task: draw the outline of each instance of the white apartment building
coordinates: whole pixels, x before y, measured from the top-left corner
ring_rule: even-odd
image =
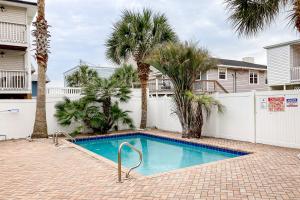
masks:
[[[30,39],[31,33],[30,28],[37,9],[37,4],[33,2],[17,0],[0,0],[0,99],[9,98],[31,98],[31,75],[33,71],[30,62]]]

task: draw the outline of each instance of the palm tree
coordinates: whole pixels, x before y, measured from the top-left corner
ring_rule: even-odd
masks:
[[[255,35],[257,32],[262,30],[273,22],[280,12],[281,8],[288,8],[291,6],[293,7],[292,11],[290,15],[290,23],[294,24],[294,25],[300,33],[300,0],[225,0],[227,5],[227,9],[232,12],[232,13],[229,19],[231,20],[237,32],[241,35]]]
[[[38,68],[38,90],[37,95],[36,112],[34,125],[33,132],[31,136],[33,138],[47,138],[48,136],[47,130],[46,111],[46,104],[45,100],[46,98],[45,94],[46,76],[46,72],[48,59],[49,47],[49,38],[50,36],[48,30],[48,25],[45,19],[45,0],[38,0],[37,4],[38,8],[38,12],[36,20],[33,24],[36,28],[33,32],[35,39],[36,53],[35,55],[37,60]]]
[[[56,113],[55,115],[57,119],[59,124],[63,126],[69,126],[73,123],[80,124],[73,133],[76,134],[80,133],[84,127],[91,129],[95,132],[100,133],[106,133],[113,128],[118,129],[119,122],[130,127],[128,128],[134,128],[133,122],[129,115],[129,111],[123,111],[119,106],[119,102],[127,102],[130,98],[130,89],[122,84],[121,86],[118,81],[114,79],[100,79],[100,78],[90,83],[84,88],[84,97],[78,100],[72,101],[67,98],[62,102],[58,103],[56,106]],[[112,98],[114,98],[114,102],[112,102]]]
[[[89,83],[90,82],[94,80],[98,77],[97,71],[90,68],[88,65],[84,64],[80,64],[79,69],[70,75],[69,74],[66,78],[66,80],[68,87],[83,87]]]
[[[194,83],[197,76],[200,72],[204,73],[210,69],[215,68],[216,64],[205,49],[199,49],[195,43],[168,43],[162,47],[156,48],[149,56],[146,62],[150,64],[157,69],[163,74],[169,77],[174,87],[174,93],[173,97],[176,107],[175,111],[181,123],[183,137],[190,137],[195,125],[194,120],[194,114],[192,106],[192,102],[190,98],[186,95],[187,92],[193,90]]]
[[[193,125],[193,130],[191,131],[192,137],[199,138],[201,137],[202,132],[202,128],[204,124],[204,119],[209,117],[212,111],[212,108],[216,107],[218,111],[218,112],[223,113],[225,108],[224,107],[220,102],[211,96],[204,94],[197,95],[193,94],[190,90],[186,94],[188,97],[192,102],[193,121],[192,123]]]
[[[144,9],[141,13],[125,10],[122,15],[121,20],[114,24],[113,32],[106,43],[107,50],[106,54],[108,59],[118,64],[119,64],[129,59],[127,58],[133,57],[137,65],[138,75],[141,83],[142,101],[141,110],[142,108],[140,128],[146,128],[147,120],[147,86],[150,70],[150,65],[144,62],[147,57],[154,47],[165,42],[176,41],[177,38],[175,33],[170,26],[165,15],[164,14],[154,13],[148,9]]]
[[[130,98],[130,96],[129,96],[131,92],[129,88],[125,85],[120,84],[119,81],[112,78],[110,79],[101,79],[99,78],[93,82],[89,83],[85,88],[84,91],[85,99],[90,102],[95,102],[102,103],[102,107],[104,114],[108,115],[110,111],[112,103],[112,98],[120,99],[118,100],[121,102],[127,102]]]
[[[138,76],[137,70],[132,67],[132,65],[129,65],[125,64],[116,70],[112,76],[112,78],[119,81],[119,83],[126,85],[128,87],[134,87],[134,83],[137,83],[139,81]]]

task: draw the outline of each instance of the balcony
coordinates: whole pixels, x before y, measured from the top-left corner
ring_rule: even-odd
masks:
[[[150,95],[159,96],[169,95],[173,94],[173,90],[174,88],[170,80],[168,79],[150,79],[148,82],[149,93]],[[194,92],[197,93],[213,93],[215,92],[228,93],[228,92],[218,81],[214,80],[196,80],[194,84]]]
[[[149,94],[152,95],[160,95],[160,94],[164,95],[168,95],[173,94],[173,86],[170,80],[168,79],[150,79],[148,82]]]
[[[21,93],[30,91],[28,81],[28,75],[27,71],[19,70],[0,70],[0,93]]]
[[[61,97],[65,96],[70,97],[77,97],[82,95],[82,89],[80,88],[65,87],[63,88],[47,88],[46,91],[46,95],[49,96],[56,97],[60,97],[61,95]]]
[[[23,46],[23,47],[27,45],[27,29],[26,25],[22,24],[11,23],[7,22],[0,22],[0,45],[15,46]]]
[[[298,67],[292,67],[291,70],[291,82],[300,82],[300,66],[296,66]]]

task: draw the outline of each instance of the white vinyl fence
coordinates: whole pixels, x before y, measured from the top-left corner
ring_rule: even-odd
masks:
[[[9,139],[27,138],[32,132],[34,123],[35,113],[36,99],[29,100],[0,100],[0,135],[7,135],[8,140]],[[77,91],[72,88],[68,88],[64,89],[49,89],[53,92],[47,94],[46,106],[47,112],[47,116],[48,130],[49,134],[53,134],[57,131],[62,131],[71,132],[75,126],[73,127],[61,127],[54,116],[55,112],[55,106],[58,102],[62,101],[64,96],[66,96],[71,99],[76,99],[80,98],[80,92],[75,95]],[[131,111],[129,114],[132,118],[136,127],[138,127],[140,120],[140,105],[141,97],[139,89],[133,89],[131,96],[130,102],[121,104],[121,107],[125,110]],[[128,127],[122,127],[121,128],[125,129]]]
[[[221,114],[214,111],[204,126],[203,135],[215,137],[267,144],[289,147],[300,148],[300,91],[266,91],[264,92],[252,92],[232,94],[215,94],[214,97],[218,99],[225,107],[225,112]],[[10,138],[26,138],[32,131],[35,113],[35,100],[0,100],[0,129],[0,134],[5,134]],[[181,131],[180,123],[174,111],[174,105],[170,97],[148,98],[148,127],[154,127],[164,130],[177,132]],[[129,102],[120,104],[124,110],[131,111],[130,115],[134,121],[135,125],[138,129],[140,121],[141,101],[140,91],[135,89]],[[72,128],[65,129],[58,125],[54,116],[55,110],[54,105],[62,99],[61,95],[59,98],[51,97],[47,97],[47,115],[49,134],[53,133],[58,130],[70,131]],[[1,112],[1,111],[11,109],[19,109],[19,112]]]
[[[288,147],[300,148],[300,91],[265,91],[261,92],[251,92],[231,94],[215,94],[214,97],[220,101],[225,107],[225,113],[218,113],[214,111],[206,122],[203,131],[203,135],[207,136],[244,141]],[[178,118],[172,112],[171,107],[174,106],[170,97],[164,97],[160,98],[149,98],[149,112],[148,116],[149,122],[149,126],[154,126],[160,129],[165,130],[180,132],[181,128]]]
[[[10,139],[25,138],[29,136],[32,132],[34,123],[35,113],[36,99],[30,100],[0,100],[0,135],[6,135]],[[55,110],[55,104],[63,99],[61,98],[48,98],[46,103],[47,115],[48,130],[50,134],[60,130],[70,132],[73,127],[65,128],[58,125],[55,116],[54,118]]]
[[[256,142],[261,143],[274,145],[300,148],[300,106],[299,102],[300,98],[300,91],[273,91],[271,92],[257,92],[256,95]],[[280,102],[284,101],[283,111],[270,112],[268,108],[264,102],[272,101],[277,99],[277,107],[281,110]]]

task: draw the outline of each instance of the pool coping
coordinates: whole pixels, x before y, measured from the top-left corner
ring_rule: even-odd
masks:
[[[215,145],[207,144],[196,141],[189,141],[185,138],[177,138],[154,133],[147,131],[135,131],[137,132],[131,131],[133,132],[112,133],[114,134],[105,135],[91,136],[85,137],[75,138],[76,141],[85,141],[103,139],[115,138],[124,136],[143,135],[151,137],[163,139],[180,143],[185,144],[189,144],[191,145],[219,151],[224,152],[231,153],[238,156],[237,157],[214,161],[207,163],[200,164],[182,168],[172,170],[165,172],[158,173],[153,175],[143,175],[133,170],[129,179],[137,179],[141,180],[144,179],[148,179],[157,177],[170,174],[175,174],[175,173],[187,171],[201,167],[204,167],[218,163],[221,163],[235,160],[244,159],[254,154],[254,152],[247,151],[239,149],[230,148],[219,145]],[[117,169],[118,168],[118,164],[81,146],[73,142],[68,139],[64,139],[65,142],[76,149],[85,153],[92,157],[105,163]],[[122,173],[126,173],[129,169],[123,166],[122,167]],[[123,180],[127,180],[124,177]]]

